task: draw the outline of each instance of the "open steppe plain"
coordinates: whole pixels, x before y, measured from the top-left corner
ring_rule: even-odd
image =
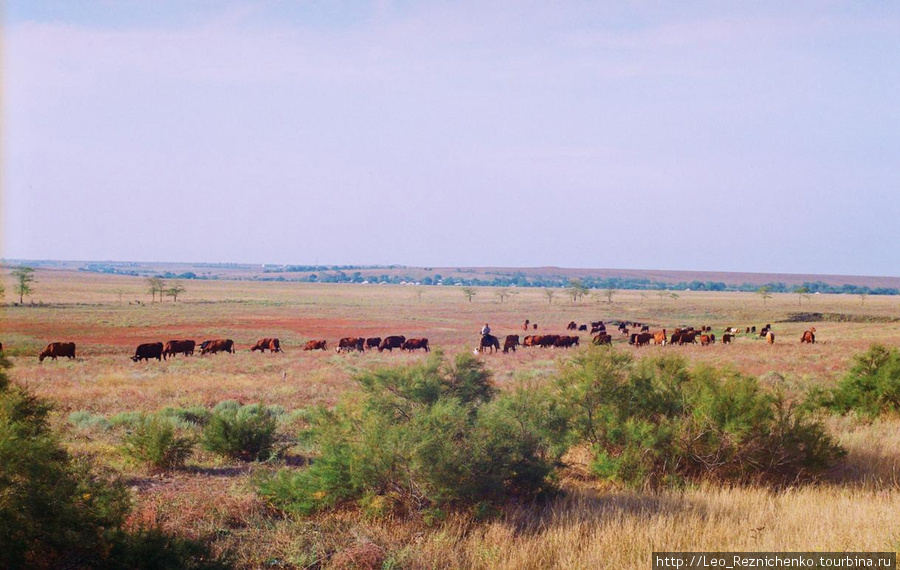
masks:
[[[181,472],[159,475],[127,461],[118,449],[122,434],[117,428],[79,427],[67,421],[72,412],[85,411],[108,418],[123,412],[153,412],[166,407],[212,406],[226,399],[282,406],[288,413],[317,404],[332,405],[353,386],[355,370],[420,361],[424,354],[385,353],[336,354],[339,337],[400,335],[429,338],[431,346],[451,355],[476,348],[481,326],[487,321],[496,335],[519,334],[525,318],[538,325],[537,333],[566,334],[565,323],[620,319],[648,323],[653,331],[709,324],[718,338],[726,326],[774,325],[775,345],[742,333],[732,345],[632,348],[613,328],[614,348],[641,356],[677,352],[692,362],[735,368],[794,398],[813,386],[831,387],[847,370],[853,356],[876,342],[900,347],[900,297],[774,294],[767,302],[757,294],[679,291],[677,300],[650,292],[618,291],[609,303],[600,291],[575,303],[560,290],[550,304],[542,290],[521,289],[501,303],[495,289],[480,287],[470,303],[457,287],[307,284],[247,281],[184,281],[187,291],[176,301],[151,303],[144,279],[64,271],[39,270],[32,304],[13,306],[10,280],[0,318],[0,339],[14,366],[9,376],[55,404],[54,423],[73,453],[85,454],[123,474],[135,494],[135,517],[211,543],[215,550],[230,553],[241,567],[328,567],[335,553],[372,541],[386,553],[386,565],[396,567],[537,568],[649,568],[652,550],[900,551],[900,418],[867,420],[853,416],[825,418],[829,429],[849,453],[843,462],[818,483],[777,490],[764,487],[699,485],[680,490],[642,493],[601,484],[586,475],[585,458],[572,452],[560,482],[564,493],[547,503],[511,505],[495,520],[477,523],[462,513],[431,525],[412,519],[368,520],[356,512],[341,510],[306,519],[284,517],[269,510],[255,494],[251,483],[254,473],[288,465],[302,470],[306,458],[291,445],[297,426],[286,420],[279,428],[285,448],[282,459],[266,464],[233,464],[199,450]],[[551,379],[561,361],[582,349],[521,349],[513,354],[481,354],[500,389]],[[129,359],[138,343],[182,339],[233,338],[238,352],[136,363]],[[78,345],[78,359],[38,362],[37,353],[50,341],[72,341]],[[843,315],[844,322],[780,322],[797,311]],[[249,347],[260,337],[280,337],[284,354],[250,353]],[[304,341],[327,338],[327,352],[303,352]],[[817,328],[817,344],[800,345],[800,335],[811,325]]]

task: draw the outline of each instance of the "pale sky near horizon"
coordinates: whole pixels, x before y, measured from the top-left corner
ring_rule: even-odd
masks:
[[[900,275],[900,2],[299,2],[11,0],[3,5],[2,256],[8,258],[286,263],[597,267],[879,275]]]

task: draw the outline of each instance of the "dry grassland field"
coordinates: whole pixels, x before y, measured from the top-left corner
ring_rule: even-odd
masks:
[[[900,420],[830,416],[825,422],[849,454],[820,481],[776,490],[762,486],[689,485],[685,489],[641,492],[600,483],[586,475],[586,459],[574,451],[567,456],[559,496],[541,504],[513,504],[491,521],[477,522],[463,512],[431,525],[415,518],[368,519],[344,508],[307,518],[284,516],[270,510],[254,492],[254,474],[286,466],[303,470],[306,458],[291,445],[297,427],[289,418],[278,425],[285,452],[270,463],[232,463],[198,449],[184,470],[158,475],[126,459],[120,451],[121,429],[73,424],[68,417],[82,411],[108,419],[124,412],[154,412],[166,407],[213,406],[224,400],[282,406],[290,419],[291,412],[319,404],[330,406],[354,386],[353,374],[360,369],[421,361],[425,353],[335,353],[340,337],[401,335],[428,338],[432,347],[450,355],[473,351],[486,321],[497,335],[520,334],[524,319],[538,324],[537,334],[579,334],[584,345],[591,339],[587,333],[566,333],[566,323],[616,319],[648,323],[653,331],[708,324],[719,338],[724,328],[772,325],[777,339],[773,346],[754,335],[739,334],[733,344],[632,347],[611,327],[614,349],[644,355],[678,352],[692,362],[735,368],[794,398],[813,386],[830,387],[848,370],[852,357],[876,342],[900,347],[900,297],[814,295],[798,304],[798,295],[776,294],[766,302],[757,294],[680,292],[678,299],[661,299],[651,292],[618,291],[609,303],[598,294],[576,303],[560,291],[551,304],[540,289],[520,289],[502,304],[492,288],[480,288],[470,303],[457,287],[411,287],[395,285],[339,285],[235,281],[188,281],[179,302],[150,303],[144,279],[39,269],[33,299],[41,305],[14,306],[8,279],[0,340],[13,363],[10,378],[55,403],[54,424],[70,449],[124,474],[135,497],[134,517],[210,543],[215,551],[231,553],[239,567],[327,567],[335,554],[369,542],[384,550],[387,566],[409,568],[649,568],[651,551],[900,551]],[[480,354],[501,391],[528,382],[543,383],[584,346],[570,349],[521,348],[513,354]],[[134,363],[129,359],[138,343],[184,339],[231,338],[238,352]],[[51,340],[77,343],[77,359],[38,362],[37,353]],[[781,322],[797,311],[843,314],[848,322]],[[262,337],[279,337],[284,353],[250,353],[251,344]],[[301,347],[309,339],[327,339],[328,351],[304,352]],[[815,325],[817,344],[800,345],[801,333]]]

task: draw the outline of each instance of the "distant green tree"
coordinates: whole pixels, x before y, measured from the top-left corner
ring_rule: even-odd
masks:
[[[585,287],[580,279],[574,278],[569,280],[568,285],[565,290],[566,294],[573,298],[573,302],[577,302],[584,297],[585,294],[589,293],[589,289]]]
[[[16,281],[15,291],[20,297],[19,303],[22,304],[24,295],[31,295],[33,292],[32,284],[36,282],[34,274],[35,270],[33,268],[25,266],[20,266],[11,273]]]
[[[548,303],[551,304],[554,297],[556,293],[553,289],[548,288],[544,288],[544,293],[548,300]]]
[[[477,294],[476,290],[474,288],[470,287],[464,287],[461,291],[463,295],[467,298],[469,302],[471,302],[473,297]]]
[[[165,289],[165,294],[173,298],[173,302],[177,302],[177,296],[182,293],[186,291],[185,287],[183,285],[180,281],[176,281],[171,285]]]
[[[758,288],[757,292],[762,298],[765,306],[767,300],[771,298],[772,296],[770,292],[771,287],[767,285],[766,286],[762,286]]]
[[[518,292],[511,291],[507,288],[502,288],[496,291],[495,290],[495,295],[499,298],[501,303],[503,303],[505,299],[510,298]]]
[[[795,288],[794,292],[798,294],[798,305],[802,305],[802,301],[805,299],[808,303],[810,299],[810,291],[808,287],[804,286],[799,287]]]
[[[609,287],[605,289],[603,294],[606,298],[608,303],[612,303],[612,297],[617,293],[617,289],[612,287]]]
[[[164,288],[165,288],[163,279],[159,277],[147,277],[148,288],[148,292],[150,292],[152,297],[152,302],[155,302],[157,293],[159,293],[160,301],[162,301],[162,296]]]

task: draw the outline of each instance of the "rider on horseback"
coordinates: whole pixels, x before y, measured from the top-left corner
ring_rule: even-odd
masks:
[[[482,336],[486,336],[490,335],[491,330],[487,322],[485,324],[481,331]]]

